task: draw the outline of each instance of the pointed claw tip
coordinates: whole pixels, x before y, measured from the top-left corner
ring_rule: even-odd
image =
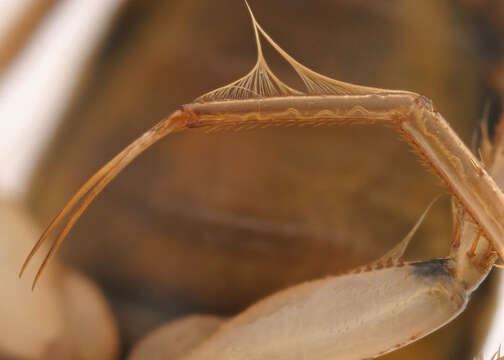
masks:
[[[40,268],[35,277],[32,283],[31,289],[32,293],[34,291],[37,284],[41,275],[43,268]]]
[[[26,269],[29,262],[29,258],[27,258],[23,264],[18,274],[18,278],[21,279]]]

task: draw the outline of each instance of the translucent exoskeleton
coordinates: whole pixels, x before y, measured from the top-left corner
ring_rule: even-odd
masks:
[[[317,126],[352,123],[382,123],[393,126],[444,183],[452,197],[455,228],[449,257],[418,262],[404,262],[401,257],[420,221],[404,240],[378,260],[342,275],[313,281],[292,287],[266,298],[224,324],[202,344],[198,344],[182,358],[189,359],[336,359],[344,360],[374,358],[404,346],[434,331],[449,322],[464,310],[470,295],[487,276],[498,257],[504,260],[504,196],[499,186],[504,186],[501,135],[492,146],[486,136],[482,137],[481,162],[470,152],[427,98],[412,92],[379,89],[345,83],[320,75],[300,64],[275,43],[255,19],[249,7],[258,51],[257,62],[249,73],[231,84],[212,91],[181,107],[133,142],[88,180],[49,225],[27,258],[21,273],[45,240],[62,221],[66,221],[35,277],[34,286],[47,263],[90,203],[116,175],[148,147],[170,133],[195,128],[205,128],[209,130],[263,128],[274,126]],[[283,83],[270,69],[263,55],[260,39],[265,39],[295,70],[305,85],[304,91],[294,89]]]

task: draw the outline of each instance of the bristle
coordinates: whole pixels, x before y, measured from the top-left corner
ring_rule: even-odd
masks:
[[[449,191],[452,192],[450,188],[449,184],[446,180],[425,154],[412,137],[408,134],[398,125],[396,128],[397,131],[401,140],[409,144],[410,146],[410,151],[416,155],[418,160],[421,165],[436,176],[441,179],[446,186]]]
[[[433,199],[421,215],[415,224],[405,237],[398,244],[379,259],[378,261],[387,261],[389,258],[395,261],[401,258],[404,254],[411,240],[418,230],[418,229],[423,222],[426,216],[434,204],[440,199],[441,195],[439,195]]]
[[[333,79],[318,73],[308,68],[297,61],[278,45],[256,20],[251,8],[246,0],[245,2],[253,27],[257,53],[256,63],[248,74],[229,84],[209,92],[197,98],[195,101],[201,103],[222,100],[261,98],[276,96],[292,96],[308,94],[329,95],[368,94],[382,92],[384,89],[380,89],[347,83]],[[306,92],[300,91],[292,88],[283,82],[273,73],[266,60],[262,50],[261,35],[276,51],[295,71],[305,86]]]

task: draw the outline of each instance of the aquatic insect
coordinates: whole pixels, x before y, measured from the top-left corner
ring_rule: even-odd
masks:
[[[453,197],[456,228],[450,257],[422,262],[407,263],[400,260],[407,238],[396,248],[376,262],[345,275],[315,281],[293,287],[264,300],[227,323],[208,340],[189,354],[187,358],[298,358],[309,354],[310,358],[358,359],[378,356],[405,345],[446,324],[463,310],[471,293],[488,273],[497,257],[494,249],[504,257],[504,196],[495,182],[482,165],[464,145],[427,98],[411,92],[379,89],[343,83],[316,73],[299,63],[277,45],[251,14],[258,52],[257,62],[252,70],[239,80],[204,95],[167,117],[125,149],[95,174],[75,195],[44,232],[25,262],[22,271],[45,240],[64,218],[68,219],[42,264],[34,280],[35,285],[45,266],[89,204],[116,175],[144,150],[167,134],[192,128],[205,128],[211,131],[230,128],[261,128],[278,125],[293,126],[317,126],[348,123],[382,123],[394,126],[421,157],[445,183]],[[263,37],[295,70],[305,85],[304,92],[292,88],[282,82],[270,69],[263,55],[261,43]]]

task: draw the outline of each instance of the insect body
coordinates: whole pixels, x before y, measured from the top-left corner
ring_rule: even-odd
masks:
[[[380,356],[424,336],[449,322],[463,310],[469,296],[490,271],[497,257],[495,250],[504,258],[504,196],[496,183],[427,99],[413,92],[378,89],[344,83],[316,73],[299,63],[276,44],[257,22],[251,12],[259,58],[250,73],[235,82],[206,94],[167,117],[127,147],[86,182],[48,227],[30,253],[21,272],[44,241],[62,220],[68,218],[35,278],[34,285],[48,261],[89,204],[116,175],[149,146],[170,133],[195,128],[205,128],[211,131],[229,128],[261,128],[279,125],[292,126],[379,122],[395,126],[404,138],[444,182],[452,194],[456,230],[449,258],[404,264],[400,258],[411,236],[407,236],[397,247],[376,262],[347,274],[298,285],[265,299],[226,323],[204,343],[186,355],[188,359],[359,359]],[[306,92],[298,91],[281,82],[270,69],[262,54],[261,35],[292,66],[306,86]],[[491,152],[487,164],[491,172],[494,158]]]
[[[405,239],[376,262],[359,268],[348,274],[319,280],[296,286],[265,299],[223,325],[214,335],[188,355],[185,359],[339,359],[346,360],[374,358],[404,346],[436,330],[449,322],[463,311],[471,294],[489,273],[497,257],[489,242],[481,236],[476,225],[469,220],[455,202],[454,211],[459,217],[456,224],[456,238],[452,244],[451,257],[447,258],[405,263],[399,259],[423,217]]]
[[[463,310],[467,302],[468,294],[449,272],[453,265],[452,260],[441,259],[386,268],[314,281],[288,289],[262,301],[227,323],[212,337],[187,358],[192,359],[360,359],[379,356],[401,347],[435,330],[449,321]]]

